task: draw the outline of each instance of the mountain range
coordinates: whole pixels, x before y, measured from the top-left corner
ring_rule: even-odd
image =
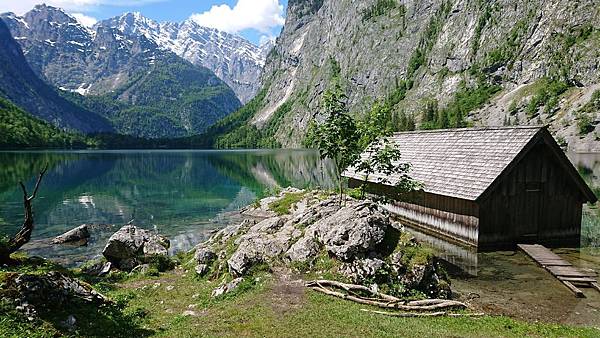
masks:
[[[90,28],[82,25],[76,19],[59,8],[39,4],[21,17],[11,13],[5,13],[0,16],[7,24],[13,36],[23,50],[26,59],[37,76],[62,91],[62,96],[87,110],[91,110],[111,122],[116,132],[148,138],[181,137],[200,133],[212,124],[240,107],[240,98],[247,100],[253,96],[257,87],[266,52],[240,37],[200,26],[190,20],[180,23],[157,23],[136,13],[127,13],[121,16],[99,22]],[[86,132],[105,132],[105,128],[74,128]],[[237,88],[239,95],[235,94],[231,88]]]
[[[140,12],[136,12],[105,20],[97,24],[93,27],[113,27],[128,35],[139,36],[144,36],[161,48],[172,52],[196,65],[203,66],[211,70],[232,88],[242,103],[249,101],[256,93],[259,87],[259,79],[268,52],[273,47],[273,43],[266,43],[258,47],[241,37],[214,29],[202,26],[191,19],[186,20],[180,23],[168,22],[159,23],[145,17]]]

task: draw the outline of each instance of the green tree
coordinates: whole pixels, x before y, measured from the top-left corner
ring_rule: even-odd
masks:
[[[343,183],[341,174],[343,170],[353,164],[357,157],[360,151],[359,144],[360,135],[356,123],[348,113],[346,102],[346,96],[337,82],[334,82],[333,88],[326,91],[323,95],[322,108],[327,118],[325,122],[313,128],[313,134],[311,137],[319,151],[322,159],[328,158],[334,161],[339,188],[340,198],[340,206],[343,201]]]
[[[410,177],[409,174],[412,166],[408,163],[401,163],[401,154],[398,148],[386,138],[380,138],[367,149],[361,159],[356,163],[355,167],[357,171],[363,174],[363,182],[361,185],[361,198],[365,197],[367,185],[372,174],[377,173],[377,183],[391,185],[397,194],[406,193],[422,187],[419,183]]]

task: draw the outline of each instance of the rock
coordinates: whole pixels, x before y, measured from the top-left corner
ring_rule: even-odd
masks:
[[[311,259],[314,258],[319,251],[319,244],[311,237],[307,236],[302,238],[292,245],[286,253],[286,257],[293,262],[306,262]]]
[[[65,321],[61,323],[64,327],[65,327],[70,331],[74,331],[76,328],[76,324],[77,320],[76,319],[73,315],[69,315]]]
[[[170,291],[174,290],[175,287],[171,285],[170,285],[165,288],[167,289],[165,290]]]
[[[209,248],[207,248],[203,247],[205,248],[200,248],[196,250],[194,257],[194,259],[197,263],[198,264],[208,265],[212,264],[217,257],[216,253],[212,250]]]
[[[5,294],[11,294],[11,299],[15,299],[16,308],[24,313],[29,317],[34,318],[37,312],[36,308],[61,307],[68,306],[71,302],[75,300],[94,304],[98,306],[102,306],[111,303],[109,299],[96,291],[88,284],[54,271],[43,274],[27,274],[13,273],[5,275],[2,288]]]
[[[230,273],[234,276],[243,276],[253,265],[268,261],[284,253],[289,247],[294,239],[300,236],[301,232],[295,228],[293,224],[286,221],[286,217],[274,217],[258,223],[249,229],[247,233],[239,238],[236,242],[238,248],[227,261],[228,266]]]
[[[25,301],[15,307],[16,310],[21,313],[30,321],[32,321],[36,319],[38,315],[36,310],[34,306]]]
[[[126,225],[119,230],[110,237],[102,253],[106,259],[120,269],[129,271],[139,264],[147,263],[155,256],[159,256],[168,257],[169,240],[164,237],[132,225]]]
[[[350,263],[344,263],[340,269],[340,272],[345,276],[351,279],[354,283],[359,284],[363,284],[374,279],[380,270],[384,269],[387,265],[384,261],[378,258],[368,258],[356,260]]]
[[[149,271],[150,267],[150,265],[148,264],[141,264],[132,269],[131,272],[133,274],[139,273],[140,274],[145,274]]]
[[[53,239],[53,244],[62,244],[66,243],[79,242],[83,243],[83,245],[87,243],[87,241],[90,236],[89,230],[87,224],[84,224],[68,231],[63,234],[58,236]]]
[[[198,315],[195,311],[189,310],[187,310],[182,313],[182,316],[186,317],[189,316],[198,316]]]
[[[258,201],[257,205],[252,205],[242,210],[242,214],[253,217],[260,218],[270,218],[275,217],[278,215],[270,209],[270,204],[275,202],[284,198],[286,194],[294,193],[302,193],[306,191],[292,187],[287,187],[280,192],[277,196],[272,196],[264,198]]]
[[[196,274],[200,276],[204,276],[210,269],[208,265],[204,264],[198,264],[195,268],[195,270]]]
[[[88,275],[93,276],[99,276],[97,277],[103,276],[109,273],[112,266],[111,262],[98,261],[98,262],[93,263],[82,268],[82,272]]]
[[[342,208],[334,214],[318,221],[313,225],[317,230],[320,241],[325,245],[326,249],[340,259],[345,261],[349,261],[361,256],[365,253],[374,250],[375,246],[382,242],[390,224],[389,218],[380,211],[376,204],[369,202],[363,202]]]
[[[150,241],[143,246],[143,254],[146,256],[160,255],[161,256],[168,256],[168,246],[164,246],[164,244],[158,242]]]
[[[214,297],[218,297],[222,295],[230,292],[236,289],[243,280],[243,278],[239,277],[227,283],[224,283],[220,286],[212,291],[211,296]]]
[[[324,200],[322,195],[317,193],[306,193],[304,198],[294,207],[289,215],[269,217],[257,223],[249,221],[222,229],[207,241],[197,246],[194,257],[196,265],[195,270],[198,275],[205,275],[211,268],[223,273],[226,267],[233,277],[237,277],[234,282],[241,281],[241,277],[247,275],[254,265],[266,263],[271,269],[277,269],[277,264],[293,262],[310,262],[325,248],[331,257],[343,261],[338,271],[357,284],[372,284],[387,285],[400,294],[405,283],[407,288],[420,290],[430,295],[444,295],[443,289],[447,289],[445,277],[436,270],[432,257],[423,256],[421,260],[426,261],[425,269],[415,265],[410,272],[402,263],[402,249],[390,256],[390,245],[382,245],[387,234],[390,239],[401,238],[397,234],[405,231],[401,225],[390,220],[389,214],[372,202],[348,199],[345,207],[339,208],[336,197],[329,197]],[[213,290],[213,296],[223,295],[236,285],[224,284]],[[408,240],[407,234],[402,234],[402,245],[411,246],[419,246],[413,239]],[[230,254],[233,243],[234,251]]]
[[[208,248],[202,248],[198,250],[197,250],[194,256],[194,258],[198,264],[211,264],[217,257],[216,253],[212,250]]]

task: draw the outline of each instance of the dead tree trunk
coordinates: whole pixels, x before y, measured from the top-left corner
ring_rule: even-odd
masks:
[[[15,236],[9,239],[5,245],[0,245],[0,264],[10,263],[11,261],[10,255],[18,250],[30,240],[34,226],[34,222],[31,203],[35,198],[44,175],[46,173],[48,166],[46,166],[39,174],[32,194],[29,195],[25,186],[21,181],[19,183],[23,193],[23,199],[25,215],[24,221],[20,230]]]

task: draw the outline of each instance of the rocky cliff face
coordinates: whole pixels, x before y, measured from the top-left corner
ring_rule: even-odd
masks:
[[[262,78],[267,90],[264,106],[256,112],[250,123],[262,129],[287,101],[286,113],[273,136],[284,146],[293,147],[300,145],[310,121],[322,119],[319,110],[321,94],[328,86],[337,67],[352,111],[359,114],[369,110],[376,101],[388,99],[395,113],[415,117],[418,126],[426,106],[437,106],[439,111],[450,112],[450,121],[464,117],[465,123],[475,125],[550,124],[558,140],[574,150],[600,150],[599,138],[600,78],[600,6],[597,0],[568,1],[564,0],[532,1],[497,0],[493,1],[458,0],[451,1],[373,0],[290,0],[286,24],[276,46],[269,55]]]

